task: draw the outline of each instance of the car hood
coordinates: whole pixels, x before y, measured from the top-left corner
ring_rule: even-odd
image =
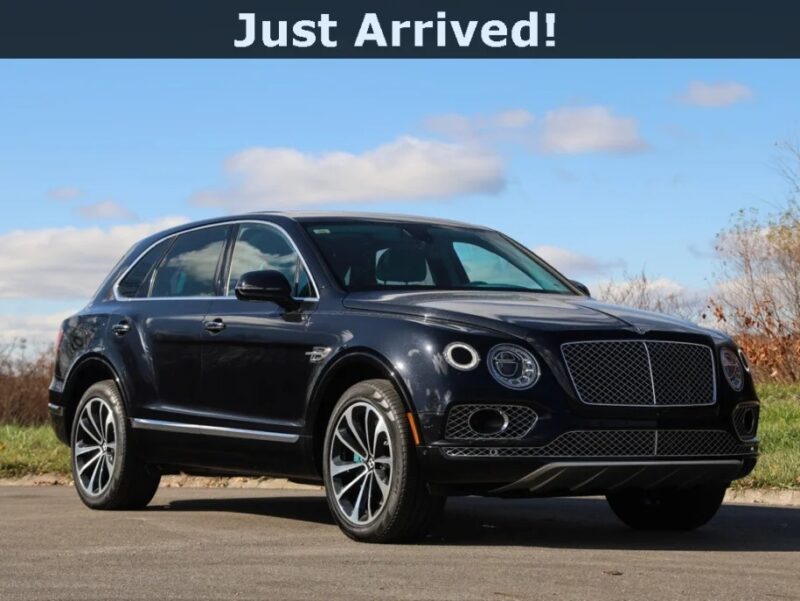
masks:
[[[345,306],[356,309],[452,321],[504,332],[523,337],[533,332],[565,331],[626,330],[636,333],[660,332],[709,335],[714,337],[722,335],[686,321],[661,314],[602,303],[583,296],[528,293],[475,291],[465,292],[362,292],[349,294],[344,300]]]

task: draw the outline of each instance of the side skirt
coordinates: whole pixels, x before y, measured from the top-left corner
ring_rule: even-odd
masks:
[[[191,424],[139,418],[131,418],[131,424],[134,429],[157,431],[231,438],[272,442],[294,443],[299,440],[299,436],[295,434],[231,428],[196,424]]]

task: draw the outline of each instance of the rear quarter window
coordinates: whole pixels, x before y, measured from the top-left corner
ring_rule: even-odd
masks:
[[[173,240],[171,238],[160,242],[153,247],[142,256],[127,273],[118,284],[117,289],[117,293],[120,297],[127,298],[143,297],[147,295],[152,272],[155,266],[161,259]]]

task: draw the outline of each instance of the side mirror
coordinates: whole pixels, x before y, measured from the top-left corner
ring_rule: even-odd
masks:
[[[250,301],[271,301],[288,310],[296,309],[299,303],[292,298],[291,286],[286,278],[281,272],[274,270],[247,272],[241,276],[235,288],[235,294],[238,299]]]
[[[572,285],[579,290],[579,291],[587,296],[591,297],[591,295],[590,291],[587,286],[580,282],[575,280],[569,280]]]

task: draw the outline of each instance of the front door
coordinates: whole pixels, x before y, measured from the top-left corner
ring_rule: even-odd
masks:
[[[316,292],[296,248],[284,232],[266,222],[240,224],[228,271],[223,280],[223,297],[212,301],[205,321],[207,329],[201,362],[202,374],[201,405],[223,427],[281,434],[299,434],[303,425],[305,395],[312,366],[310,354],[315,345],[307,325],[309,316],[316,306]],[[233,292],[239,277],[247,271],[280,270],[292,285],[295,297],[303,300],[299,309],[288,312],[273,302],[237,300]]]

